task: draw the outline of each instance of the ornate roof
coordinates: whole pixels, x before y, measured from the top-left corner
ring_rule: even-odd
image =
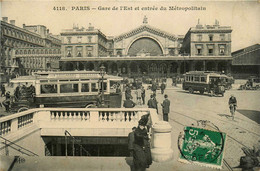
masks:
[[[149,32],[156,35],[163,37],[166,37],[171,40],[176,41],[174,40],[178,39],[178,36],[168,33],[159,29],[158,29],[146,24],[143,25],[126,33],[120,35],[114,38],[114,42],[115,40],[116,42],[121,40],[132,36],[142,32],[145,31]]]

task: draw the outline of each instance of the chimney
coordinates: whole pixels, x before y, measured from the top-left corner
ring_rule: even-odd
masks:
[[[2,19],[4,22],[8,22],[8,17],[2,17]]]
[[[10,20],[10,24],[15,25],[15,20]]]
[[[49,34],[49,29],[47,29],[47,34]]]
[[[23,24],[23,28],[27,27],[25,26],[27,25]]]

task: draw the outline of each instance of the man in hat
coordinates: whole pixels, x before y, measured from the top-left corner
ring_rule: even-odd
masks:
[[[160,87],[161,89],[161,94],[164,94],[164,91],[166,87],[166,85],[163,81]]]
[[[152,108],[156,109],[156,110],[158,114],[158,106],[157,105],[158,103],[156,99],[154,94],[152,95],[151,95],[149,100],[148,101],[147,106],[148,104],[148,108]]]
[[[160,105],[162,106],[163,118],[164,121],[168,121],[168,116],[170,109],[170,100],[168,100],[168,95],[165,94],[164,97],[165,98],[162,104]]]

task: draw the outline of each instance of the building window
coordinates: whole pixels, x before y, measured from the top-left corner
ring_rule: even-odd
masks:
[[[92,41],[92,36],[88,36],[88,42],[91,43]]]
[[[214,49],[214,45],[208,45],[208,55],[213,55]]]
[[[198,39],[198,41],[201,41],[202,39],[202,35],[197,35]]]
[[[82,37],[77,37],[78,43],[81,43],[82,41]]]
[[[169,54],[170,56],[174,56],[175,54],[174,48],[169,48]]]
[[[213,35],[209,35],[209,41],[213,41]]]
[[[71,43],[71,37],[67,37],[67,42],[70,43]]]
[[[117,50],[117,56],[122,56],[122,50]]]
[[[71,47],[67,47],[66,49],[66,53],[67,57],[72,57],[72,48]]]
[[[88,57],[92,57],[93,55],[93,47],[92,46],[88,46],[87,49],[87,55]]]
[[[196,45],[197,55],[202,55],[202,45]]]
[[[77,57],[82,57],[82,47],[77,47]]]
[[[112,43],[109,43],[109,49],[112,49],[113,48]]]
[[[219,45],[219,55],[225,55],[225,45]]]
[[[225,40],[225,34],[221,34],[220,36],[220,40],[223,41]]]

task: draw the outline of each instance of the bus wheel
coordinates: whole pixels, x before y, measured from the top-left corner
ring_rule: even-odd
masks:
[[[189,88],[189,93],[192,94],[193,92],[193,90],[190,86]]]
[[[19,108],[17,112],[19,112],[17,113],[21,112],[25,111],[29,109],[29,108],[25,106],[20,108]]]
[[[95,108],[98,107],[94,104],[88,104],[84,107],[87,108]]]
[[[202,90],[198,91],[201,93],[199,94],[204,94],[204,91]]]

